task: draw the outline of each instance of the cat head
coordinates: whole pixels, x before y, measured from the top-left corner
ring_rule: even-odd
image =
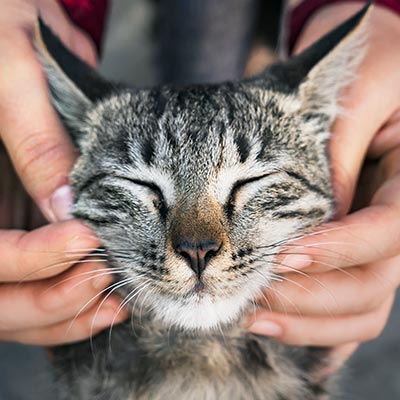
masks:
[[[337,114],[340,92],[354,74],[361,57],[362,21],[367,11],[367,7],[296,57],[273,65],[259,76],[242,81],[184,87],[165,86],[149,89],[137,89],[109,82],[69,52],[43,23],[39,23],[36,42],[49,84],[52,102],[80,151],[80,156],[70,176],[75,193],[74,214],[92,227],[101,240],[133,304],[137,301],[167,325],[176,325],[186,329],[207,329],[236,320],[249,303],[259,295],[260,289],[268,286],[280,270],[273,259],[281,247],[290,240],[331,218],[334,204],[327,144],[331,125]]]

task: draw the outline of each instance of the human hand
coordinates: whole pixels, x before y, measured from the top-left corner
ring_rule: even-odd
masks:
[[[248,329],[255,333],[273,336],[286,343],[300,345],[340,346],[336,355],[339,363],[357,347],[357,343],[375,338],[380,335],[386,323],[396,290],[400,284],[400,152],[400,76],[400,19],[395,13],[376,5],[370,13],[368,24],[367,52],[359,70],[357,78],[344,93],[342,107],[347,111],[335,121],[330,146],[334,186],[337,202],[337,219],[301,240],[294,242],[283,251],[280,257],[284,281],[265,291],[267,305],[272,311],[260,311],[251,322],[257,321]],[[349,3],[345,2],[324,7],[312,17],[298,41],[295,52],[299,52],[325,33],[360,9],[360,2]],[[355,193],[357,210],[346,216]],[[367,161],[358,184],[358,178],[367,156]]]
[[[104,257],[97,263],[82,260],[100,245],[88,228],[76,220],[47,226],[29,233],[15,230],[0,230],[0,340],[7,340],[46,345],[80,340],[111,324],[118,301],[110,297],[95,314],[102,301],[100,293],[111,280],[110,274],[104,275]],[[63,40],[68,47],[89,64],[96,65],[96,55],[94,47],[89,38],[69,21],[56,0],[3,0],[1,4],[0,23],[0,138],[3,143],[24,187],[37,204],[48,221],[54,222],[69,219],[72,196],[67,176],[78,154],[64,131],[50,103],[46,81],[32,44],[35,23],[39,14]],[[5,179],[6,172],[2,169],[0,179]],[[3,214],[13,212],[13,210],[1,210]],[[1,196],[12,196],[12,193],[1,193]],[[124,317],[122,312],[115,322]],[[87,279],[97,275],[98,279]],[[0,227],[4,224],[0,217]]]
[[[0,137],[4,144],[15,169],[23,185],[48,220],[53,222],[69,218],[69,210],[72,200],[71,190],[67,184],[69,172],[77,156],[76,150],[65,133],[49,100],[46,80],[32,43],[33,34],[38,15],[42,17],[62,39],[67,46],[87,62],[94,65],[96,61],[95,49],[89,38],[69,21],[58,2],[54,0],[3,0],[1,5],[0,26]]]
[[[110,272],[106,267],[105,257],[100,251],[89,259],[81,260],[99,245],[91,230],[78,221],[68,221],[49,225],[28,233],[20,230],[0,230],[0,254],[2,255],[0,277],[0,341],[13,341],[30,344],[51,345],[82,340],[114,323],[122,321],[126,317],[124,310],[115,318],[120,302],[116,298],[110,297],[103,302],[102,292],[113,281]]]

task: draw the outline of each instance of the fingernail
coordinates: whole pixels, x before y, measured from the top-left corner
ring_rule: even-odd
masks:
[[[107,287],[113,281],[111,269],[110,272],[105,272],[101,274],[101,276],[96,277],[92,279],[92,284],[93,288],[97,291],[101,290]]]
[[[55,191],[50,199],[49,204],[48,216],[51,222],[64,221],[72,218],[71,214],[73,201],[73,195],[72,188],[68,185],[63,185]]]
[[[283,260],[281,264],[283,268],[288,267],[288,268],[301,269],[308,267],[312,264],[312,260],[313,261],[311,257],[307,255],[299,255],[291,254],[286,256]]]
[[[258,320],[253,323],[248,329],[250,331],[257,334],[269,336],[276,337],[280,336],[283,332],[281,326],[271,321],[262,320]]]

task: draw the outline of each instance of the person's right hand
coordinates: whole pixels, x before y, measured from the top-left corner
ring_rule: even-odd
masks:
[[[68,174],[77,156],[77,152],[61,125],[50,103],[46,81],[32,43],[35,24],[39,15],[72,51],[91,65],[96,65],[96,53],[93,43],[81,30],[72,24],[56,0],[2,0],[0,6],[0,138],[23,185],[49,222],[56,222],[69,219],[72,193],[68,183]],[[102,295],[96,296],[111,280],[110,275],[99,276],[97,280],[86,278],[95,276],[94,270],[106,267],[105,263],[87,263],[75,264],[98,246],[98,241],[87,227],[76,220],[49,225],[31,232],[12,230],[0,230],[0,340],[49,345],[80,340],[111,324],[119,300],[110,297],[95,315]],[[84,307],[92,297],[96,298],[89,306]],[[0,181],[5,172],[0,170]],[[1,196],[13,194],[2,192]],[[123,312],[116,320],[123,318]]]

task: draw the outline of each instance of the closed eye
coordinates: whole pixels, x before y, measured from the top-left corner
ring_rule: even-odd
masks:
[[[94,183],[107,178],[115,178],[124,180],[149,189],[155,194],[157,198],[154,202],[154,206],[158,209],[162,218],[165,219],[168,211],[164,196],[161,189],[156,184],[152,182],[129,178],[124,176],[115,175],[111,175],[102,173],[92,177],[82,185],[78,190],[82,191],[86,189]]]
[[[274,171],[274,172],[265,173],[265,174],[237,181],[233,186],[230,193],[228,200],[225,205],[225,209],[226,215],[230,218],[232,217],[235,206],[235,202],[236,196],[239,190],[245,186],[249,184],[263,179],[264,178],[272,175],[278,173],[278,171]]]
[[[153,203],[156,209],[158,209],[162,218],[165,219],[167,215],[168,209],[161,189],[156,184],[152,182],[135,179],[124,177],[118,177],[118,178],[126,180],[133,183],[137,185],[143,186],[149,189],[155,194],[157,198]]]

